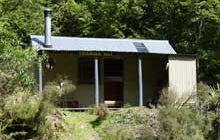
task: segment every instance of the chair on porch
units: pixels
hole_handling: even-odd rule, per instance
[[[79,108],[79,100],[75,99],[74,97],[68,96],[62,96],[62,97],[58,99],[58,106],[61,108]]]

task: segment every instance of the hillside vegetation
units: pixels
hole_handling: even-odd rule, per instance
[[[216,112],[215,113],[211,111],[202,112],[195,108],[191,106],[192,108],[183,107],[179,108],[173,106],[167,105],[169,106],[161,106],[157,109],[151,109],[143,107],[134,107],[124,108],[117,110],[109,110],[103,107],[100,107],[96,109],[84,112],[72,112],[64,111],[64,117],[66,120],[67,124],[73,126],[72,131],[76,139],[83,140],[172,140],[170,139],[177,140],[181,139],[184,140],[219,140],[220,119],[220,115]],[[105,117],[102,115],[105,114]]]

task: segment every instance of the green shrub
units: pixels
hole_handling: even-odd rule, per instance
[[[65,138],[66,140],[70,140],[73,139],[69,136],[71,136],[71,134],[68,127],[66,125],[63,119],[63,114],[59,111],[56,109],[52,109],[54,110],[50,113],[49,113],[42,118],[40,120],[38,129],[39,137],[40,139],[51,140],[61,140]],[[68,132],[70,133],[70,134],[65,133]]]
[[[105,120],[108,114],[108,109],[106,104],[101,104],[97,107],[93,107],[90,111],[89,109],[89,114],[94,115],[95,115],[98,117],[93,121],[91,123],[93,127],[94,128],[99,126],[102,122],[103,121]]]
[[[206,136],[208,140],[212,140],[219,139],[220,135],[220,98],[220,91],[216,89],[212,88],[209,86],[203,83],[199,83],[198,85],[197,100],[197,108],[201,113],[207,117],[207,120],[211,121],[212,127],[212,129],[208,132],[207,136]]]
[[[204,140],[208,131],[211,130],[211,125],[210,123],[205,116],[194,110],[182,108],[178,110],[177,108],[173,107],[169,106],[171,107],[162,107],[160,110],[158,120],[159,121],[159,125],[158,138],[161,140],[180,140],[178,139],[185,140]]]
[[[212,128],[213,128],[209,133],[207,137],[208,139],[209,140],[219,139],[220,137],[220,114],[217,115],[217,117],[216,115],[212,121]]]
[[[0,138],[4,136],[4,139],[8,138],[17,139],[35,139],[56,140],[67,139],[71,140],[71,134],[66,134],[70,130],[65,124],[63,119],[63,115],[55,106],[53,102],[47,98],[42,98],[37,95],[33,95],[29,93],[19,92],[19,93],[5,97],[2,104],[2,110],[0,110],[0,134],[1,134]]]
[[[172,91],[167,88],[163,88],[165,89],[162,89],[159,100],[160,105],[165,106],[172,106],[176,104],[177,99],[177,95]]]
[[[29,93],[19,92],[19,93],[12,95],[6,97],[4,101],[5,103],[3,108],[4,112],[7,112],[8,116],[9,114],[11,118],[15,120],[19,119],[22,120],[34,119],[39,110],[40,102],[41,99],[38,96],[34,95],[30,95]]]
[[[56,76],[56,80],[52,82],[47,82],[45,86],[44,87],[43,94],[44,92],[43,96],[44,94],[44,99],[45,99],[51,102],[52,103],[57,104],[59,102],[59,98],[75,91],[76,90],[76,86],[72,83],[72,81],[67,78],[69,77],[58,75]]]
[[[202,111],[204,112],[208,111],[211,111],[217,113],[219,112],[220,102],[220,91],[212,88],[207,85],[203,84],[204,83],[199,83],[198,86],[198,99],[197,97],[198,101],[197,100],[198,104],[198,108]]]
[[[96,114],[98,117],[98,119],[103,120],[107,117],[108,111],[107,105],[105,104],[101,104],[97,107]]]

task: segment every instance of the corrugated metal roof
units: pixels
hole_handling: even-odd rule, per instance
[[[172,47],[167,40],[148,40],[128,39],[116,39],[96,38],[90,38],[70,37],[65,37],[53,36],[51,40],[52,42],[52,48],[45,48],[44,45],[44,36],[32,35],[31,37],[31,41],[34,48],[34,49],[38,50],[53,51],[92,51],[113,52],[125,52],[130,53],[128,52],[135,53],[146,53],[167,54],[176,54],[175,50]]]

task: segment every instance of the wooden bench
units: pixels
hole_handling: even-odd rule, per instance
[[[119,107],[122,107],[123,105],[123,101],[109,100],[108,100],[104,101],[104,105],[105,104],[108,106],[106,107],[112,108],[117,107],[115,108]]]

